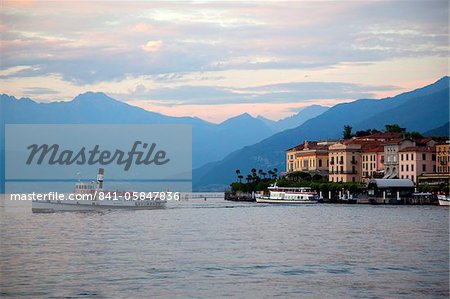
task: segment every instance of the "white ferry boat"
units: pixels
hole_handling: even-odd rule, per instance
[[[438,195],[439,205],[442,206],[450,206],[450,198],[445,196],[446,195]]]
[[[131,209],[133,210],[165,208],[166,201],[158,198],[151,198],[139,199],[136,195],[137,192],[125,191],[111,191],[103,190],[103,182],[104,170],[100,167],[97,177],[97,183],[93,182],[88,183],[80,182],[76,183],[74,193],[65,194],[64,200],[53,199],[37,200],[32,200],[32,212],[48,213],[62,211],[104,211],[114,209]]]
[[[311,188],[307,187],[280,187],[275,184],[268,188],[269,195],[264,195],[256,197],[256,201],[259,203],[266,203],[289,204],[310,204],[317,203],[319,198],[316,192],[313,192]]]

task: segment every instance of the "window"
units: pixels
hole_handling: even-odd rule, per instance
[[[318,161],[319,167],[322,167],[322,159],[319,159]]]
[[[411,160],[414,160],[414,154],[412,152],[411,156]]]
[[[408,158],[408,154],[405,154],[406,160],[407,162]]]
[[[401,161],[405,160],[404,159],[404,157],[402,153],[401,155]]]
[[[404,177],[405,176],[401,175],[401,179],[404,179]]]
[[[409,166],[410,165],[406,164],[406,171],[409,171]]]
[[[355,177],[352,177],[352,182],[355,182]]]
[[[432,161],[436,161],[436,155],[434,154],[432,154]]]
[[[403,173],[404,169],[404,165],[401,165],[401,170]]]
[[[414,171],[414,164],[411,164],[411,171]]]
[[[414,175],[411,175],[411,180],[414,181]]]
[[[424,152],[422,155],[422,160],[426,160],[426,155]]]
[[[426,172],[426,164],[423,164],[422,167],[422,171],[425,172]]]

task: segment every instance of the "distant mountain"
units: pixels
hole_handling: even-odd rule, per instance
[[[344,125],[351,125],[355,131],[370,128],[383,129],[385,124],[397,123],[401,126],[411,130],[426,132],[449,120],[449,77],[444,77],[435,83],[413,91],[404,93],[394,97],[377,100],[363,99],[348,103],[336,105],[318,116],[307,121],[302,125],[295,128],[278,133],[258,143],[241,149],[230,154],[222,160],[194,170],[194,189],[222,189],[235,179],[235,170],[240,169],[244,174],[252,168],[262,169],[277,168],[283,172],[285,168],[285,150],[306,140],[335,139],[341,138]]]
[[[257,118],[264,122],[268,126],[275,131],[278,132],[285,131],[283,130],[294,128],[299,126],[308,120],[313,118],[325,112],[329,108],[324,106],[316,105],[312,105],[304,108],[297,113],[293,115],[277,121],[270,120],[262,116],[258,116]]]
[[[260,120],[264,123],[271,128],[276,131],[278,131],[277,125],[277,121],[272,120],[264,117],[260,115],[259,114],[256,118]]]
[[[149,111],[116,100],[102,93],[87,92],[79,95],[70,101],[64,102],[38,103],[28,98],[17,99],[11,96],[5,95],[0,95],[0,103],[3,114],[3,119],[6,124],[22,123],[27,124],[151,124],[188,124],[193,126],[193,166],[198,167],[212,161],[220,160],[231,152],[250,144],[260,141],[276,132],[262,121],[245,114],[232,118],[218,125],[210,123],[195,117],[172,117]]]
[[[280,120],[276,122],[276,128],[280,131],[297,127],[301,125],[308,120],[313,118],[325,112],[329,108],[324,106],[316,105],[312,105],[307,107],[306,107],[300,111],[296,114],[286,118]]]
[[[445,136],[449,137],[450,135],[450,131],[449,129],[450,123],[448,122],[443,125],[428,131],[423,134],[425,136],[436,137],[440,136],[444,137]]]

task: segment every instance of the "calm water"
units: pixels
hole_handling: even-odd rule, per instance
[[[269,206],[248,203],[233,203],[216,200],[171,203],[165,210],[135,211],[118,211],[102,213],[73,213],[31,214],[30,203],[13,204],[2,199],[0,208],[1,234],[1,293],[4,297],[89,298],[168,297],[172,298],[201,297],[211,298],[231,296],[243,298],[282,297],[329,298],[333,297],[376,298],[449,298],[449,208],[433,206],[377,206],[355,205]]]

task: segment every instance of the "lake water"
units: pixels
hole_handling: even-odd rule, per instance
[[[135,297],[201,298],[226,297],[253,298],[276,297],[337,298],[449,298],[449,208],[435,206],[386,206],[321,204],[304,206],[289,206],[226,202],[218,199],[171,202],[164,210],[130,211],[114,211],[102,213],[70,213],[32,214],[30,202],[12,203],[2,197],[0,209],[1,233],[1,295],[5,297],[52,298],[126,298]]]

